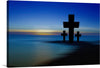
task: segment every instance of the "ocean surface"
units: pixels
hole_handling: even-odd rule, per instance
[[[7,47],[8,51],[7,50],[8,54],[8,66],[28,66],[41,65],[45,62],[50,62],[48,61],[52,60],[56,58],[59,58],[65,56],[62,54],[67,53],[69,54],[74,52],[80,48],[80,46],[74,46],[63,44],[51,43],[47,43],[47,41],[62,41],[63,37],[59,35],[51,35],[47,36],[39,35],[23,35],[9,34],[8,37],[8,49]],[[94,44],[98,44],[99,36],[81,36],[80,39],[80,41],[86,41]],[[68,36],[66,36],[66,41],[68,41]],[[76,41],[76,39],[78,38],[74,37],[74,41]]]

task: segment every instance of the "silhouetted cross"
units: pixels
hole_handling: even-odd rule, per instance
[[[61,36],[63,36],[63,40],[65,43],[65,36],[67,36],[67,34],[65,30],[64,30],[62,34],[61,32]]]
[[[65,28],[69,28],[69,42],[73,42],[73,40],[74,36],[73,38],[74,32],[74,28],[78,28],[79,26],[79,22],[74,22],[74,15],[69,15],[69,22],[63,22],[63,27]]]
[[[77,42],[79,42],[79,37],[82,35],[78,33],[80,32],[78,30],[76,35],[75,33],[75,35],[77,38]]]

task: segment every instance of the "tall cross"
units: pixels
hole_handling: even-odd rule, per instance
[[[78,30],[76,35],[75,33],[75,35],[77,38],[77,42],[79,42],[79,37],[82,35],[78,33],[80,32]]]
[[[74,32],[74,28],[78,28],[79,26],[79,22],[74,22],[74,15],[69,15],[69,21],[67,22],[63,22],[63,27],[65,28],[69,28],[69,42],[73,42],[74,36],[73,38]]]
[[[61,32],[61,36],[63,36],[63,40],[65,43],[65,36],[67,36],[67,34],[65,30],[64,30],[62,34]]]

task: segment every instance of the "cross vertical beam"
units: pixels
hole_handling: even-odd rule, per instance
[[[69,22],[74,22],[74,15],[69,15]]]
[[[65,42],[65,36],[67,36],[67,34],[65,30],[64,30],[62,34],[61,32],[61,36],[63,36],[63,42]]]
[[[74,33],[74,29],[73,28],[69,28],[69,42],[73,42],[74,36],[73,38]]]
[[[76,35],[75,33],[75,35],[77,38],[77,42],[79,42],[79,38],[81,35],[78,30]]]
[[[69,15],[69,23],[70,21],[69,25],[70,23],[69,28],[69,41],[72,42],[73,42],[73,40],[74,36],[73,38],[74,32],[74,28],[70,26],[74,25],[72,24],[74,21],[74,15]]]

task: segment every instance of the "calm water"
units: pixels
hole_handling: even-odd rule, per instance
[[[8,57],[8,61],[10,66],[29,66],[40,65],[44,62],[46,62],[53,59],[65,56],[62,54],[67,53],[68,53],[68,54],[73,52],[77,50],[80,47],[78,46],[73,46],[75,47],[68,45],[63,44],[51,43],[46,43],[46,41],[60,41],[62,40],[62,36],[42,36],[26,35],[16,35],[12,34],[14,35],[9,35],[8,38],[8,52],[9,56]],[[79,40],[83,41],[86,40],[84,41],[89,41],[89,42],[97,44],[94,42],[99,40],[99,37],[97,36],[83,36],[79,38],[81,39]],[[68,40],[68,36],[67,35],[66,40]],[[76,37],[74,40],[76,41]]]

